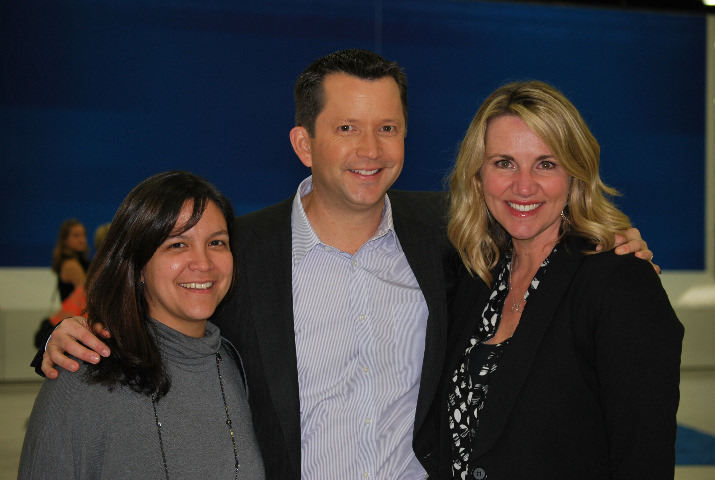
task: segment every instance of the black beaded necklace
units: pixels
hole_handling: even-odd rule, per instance
[[[240,464],[238,458],[237,445],[226,399],[224,386],[220,366],[222,358],[219,352],[216,352],[216,364],[223,402],[225,407],[226,421],[230,434],[233,446],[235,463],[235,480],[237,480],[239,471]],[[155,394],[151,395],[152,404],[156,422],[159,441],[165,475],[166,480],[169,480],[169,475],[163,442],[161,430],[162,425],[159,419],[156,406],[157,402]]]

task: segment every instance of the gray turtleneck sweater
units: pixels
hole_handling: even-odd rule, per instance
[[[45,380],[34,404],[22,450],[18,479],[163,479],[167,477],[171,479],[234,479],[236,475],[234,449],[227,422],[216,362],[216,351],[220,352],[222,359],[220,366],[227,404],[235,435],[239,464],[238,479],[264,479],[263,465],[253,428],[243,380],[234,358],[238,358],[230,344],[220,336],[219,328],[209,322],[204,338],[189,337],[154,321],[164,364],[171,378],[171,390],[156,405],[166,459],[166,471],[163,464],[157,425],[151,398],[121,386],[111,391],[99,384],[90,384],[85,381],[85,365],[81,367],[79,373],[62,372],[57,380]]]

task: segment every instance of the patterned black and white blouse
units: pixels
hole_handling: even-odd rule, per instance
[[[489,388],[489,383],[497,368],[498,363],[510,339],[501,343],[492,345],[483,343],[493,338],[498,328],[504,304],[509,292],[509,282],[511,263],[511,257],[506,257],[500,263],[499,271],[493,289],[463,356],[461,364],[453,373],[447,404],[449,416],[449,428],[452,435],[452,476],[456,479],[467,479],[470,471],[469,464],[470,456],[480,417]],[[524,301],[537,289],[552,256],[556,250],[555,247],[539,268],[524,296]]]

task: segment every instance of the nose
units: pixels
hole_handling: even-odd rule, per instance
[[[358,138],[357,154],[358,156],[372,159],[379,157],[381,153],[380,141],[376,133],[370,132],[366,132]]]
[[[189,264],[189,268],[194,271],[207,271],[211,269],[213,265],[213,262],[207,248],[197,248],[194,253]]]
[[[533,176],[532,170],[519,168],[513,181],[512,189],[515,194],[522,196],[530,196],[537,192],[538,186]]]

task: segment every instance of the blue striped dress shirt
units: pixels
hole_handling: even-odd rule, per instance
[[[393,226],[391,205],[387,196],[380,225],[371,239],[352,255],[322,243],[309,223],[300,199],[312,190],[312,177],[308,177],[299,187],[292,209],[293,299],[294,321],[301,413],[301,476],[306,479],[344,480],[351,479],[423,479],[426,473],[415,457],[411,446],[424,350],[428,309],[416,279],[401,248]]]

